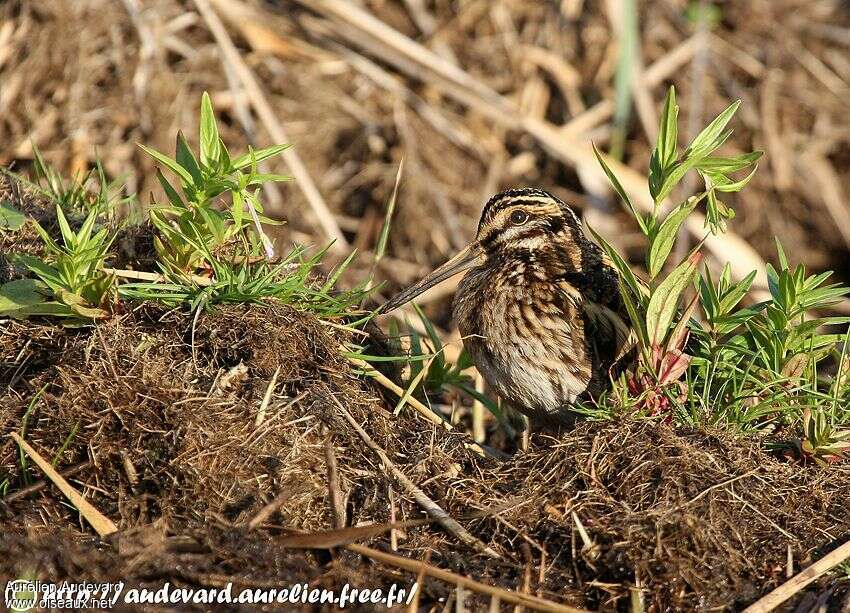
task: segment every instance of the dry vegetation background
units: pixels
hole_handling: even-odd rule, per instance
[[[33,421],[28,441],[54,450],[76,420],[87,424],[69,449],[79,481],[99,509],[129,529],[119,551],[96,544],[76,513],[56,498],[4,502],[0,509],[17,527],[0,539],[0,550],[26,551],[53,577],[123,578],[160,585],[165,578],[205,587],[239,575],[248,587],[305,579],[332,587],[349,580],[365,586],[410,581],[412,576],[344,552],[329,565],[329,554],[285,550],[243,523],[277,500],[281,524],[310,532],[335,523],[327,497],[324,423],[332,427],[350,524],[422,517],[421,509],[390,483],[331,400],[337,395],[407,475],[458,519],[494,504],[530,500],[496,518],[463,520],[476,536],[503,556],[498,562],[462,549],[452,537],[436,529],[395,534],[404,554],[504,587],[591,608],[623,609],[642,588],[656,610],[737,609],[785,580],[788,546],[797,569],[822,553],[819,548],[845,534],[850,518],[844,495],[850,476],[844,464],[827,473],[774,462],[757,443],[718,433],[675,434],[668,428],[630,424],[617,431],[592,424],[507,464],[488,463],[463,449],[463,436],[433,432],[409,415],[394,420],[377,410],[377,394],[340,360],[333,331],[289,309],[223,310],[199,321],[196,354],[184,341],[185,317],[150,304],[88,338],[40,324],[10,324],[1,349],[12,358],[38,346],[29,383],[35,390],[52,379],[65,392],[48,400],[58,419]],[[300,180],[266,192],[267,213],[288,223],[275,231],[278,241],[320,244],[339,233],[337,260],[354,246],[367,254],[376,243],[400,161],[406,165],[388,250],[378,275],[389,282],[387,294],[429,271],[473,236],[483,201],[501,188],[527,185],[547,189],[564,199],[636,261],[643,254],[640,236],[608,191],[588,148],[591,139],[605,149],[618,142],[615,80],[626,2],[485,0],[287,1],[198,0],[8,0],[0,5],[0,164],[26,171],[32,163],[32,144],[68,175],[90,169],[96,157],[145,204],[157,187],[152,163],[135,143],[171,152],[178,128],[195,144],[200,92],[211,92],[225,141],[234,152],[283,140],[294,144],[295,167],[276,159],[267,170],[300,175]],[[743,99],[726,152],[767,151],[752,185],[728,199],[738,212],[730,238],[709,244],[709,250],[747,270],[774,256],[777,235],[792,258],[850,281],[850,94],[850,4],[837,0],[762,0],[713,2],[638,1],[639,37],[627,69],[633,76],[631,119],[623,126],[625,167],[616,172],[642,191],[658,112],[667,84],[677,85],[682,124],[692,135],[734,98]],[[280,364],[282,427],[255,432],[246,421]],[[210,398],[222,372],[243,359],[253,374],[236,398]],[[828,592],[836,612],[848,604],[846,583],[814,590],[804,611],[818,610],[817,597]],[[450,582],[427,584],[422,602],[460,598]],[[448,334],[446,289],[424,300]],[[9,416],[0,416],[4,430],[17,429],[28,398],[21,394]],[[580,512],[596,541],[586,548],[570,518]],[[256,76],[267,113],[242,78],[246,67]],[[371,258],[365,253],[347,281],[353,284],[367,274]],[[0,454],[5,467],[17,465],[11,443]],[[69,528],[61,548],[48,528]],[[693,18],[700,5],[712,16],[709,24]],[[0,575],[13,571],[15,558],[2,559]],[[470,608],[487,605],[483,597],[467,595]],[[224,53],[232,39],[238,56]]]
[[[374,34],[344,2],[247,2],[218,0],[213,2],[267,97],[274,117],[301,160],[333,216],[321,225],[303,192],[305,181],[266,194],[272,214],[287,220],[281,239],[325,243],[328,229],[339,228],[347,242],[365,251],[375,244],[398,165],[404,157],[406,168],[384,273],[393,284],[407,284],[472,237],[483,201],[501,187],[528,185],[549,189],[577,207],[620,246],[640,254],[638,235],[613,201],[587,152],[587,142],[610,146],[623,3],[612,1],[380,1],[351,3],[434,54],[440,62],[404,55],[387,29]],[[850,70],[850,9],[838,0],[762,0],[710,3],[715,24],[702,26],[692,17],[699,2],[660,0],[639,3],[640,40],[632,61],[634,107],[624,150],[626,163],[645,173],[659,107],[668,82],[678,87],[683,124],[693,132],[735,98],[744,99],[729,152],[763,149],[768,154],[750,188],[731,200],[739,214],[731,228],[766,258],[774,256],[773,237],[778,236],[795,258],[817,269],[835,269],[847,281],[850,243],[850,128],[847,123]],[[128,191],[145,203],[155,186],[154,165],[134,144],[139,142],[170,151],[177,128],[194,138],[199,92],[209,89],[225,123],[224,140],[238,151],[247,141],[265,146],[274,140],[252,111],[236,67],[225,60],[193,2],[76,0],[45,2],[5,2],[0,9],[0,163],[27,167],[34,142],[51,162],[69,173],[90,167],[97,153],[113,177],[125,177]],[[748,264],[747,253],[734,246],[720,249],[722,256]],[[458,66],[466,72],[467,88],[448,78]],[[269,170],[289,172],[280,159]]]

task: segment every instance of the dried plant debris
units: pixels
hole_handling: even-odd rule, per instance
[[[463,448],[464,435],[444,432],[409,414],[394,418],[373,390],[355,376],[335,353],[337,340],[316,320],[287,308],[270,306],[222,307],[200,316],[191,346],[193,317],[180,311],[147,305],[94,328],[69,330],[30,321],[5,323],[0,337],[2,430],[22,432],[28,442],[65,469],[85,460],[91,464],[69,480],[122,529],[121,539],[157,521],[167,542],[129,556],[119,541],[98,545],[51,486],[3,506],[9,547],[25,547],[27,554],[3,560],[5,575],[30,564],[49,577],[81,577],[77,560],[91,558],[85,576],[108,578],[115,575],[141,582],[164,578],[202,586],[213,576],[236,576],[247,582],[326,579],[345,573],[378,583],[394,580],[349,552],[333,565],[324,553],[292,551],[275,544],[275,534],[326,530],[333,526],[327,483],[323,424],[334,433],[333,443],[350,526],[390,521],[390,487],[397,520],[420,518],[423,512],[387,475],[328,398],[333,393],[407,477],[503,558],[499,561],[469,551],[434,526],[408,528],[398,551],[421,560],[429,551],[432,564],[505,587],[520,586],[528,563],[533,567],[533,587],[546,597],[593,608],[619,606],[639,581],[649,602],[659,608],[740,607],[784,580],[788,546],[798,569],[850,534],[850,510],[845,503],[850,468],[841,464],[823,468],[784,461],[765,452],[757,441],[719,432],[675,430],[653,423],[585,424],[560,438],[534,437],[530,449],[503,462],[482,459]],[[0,448],[7,486],[12,492],[42,477],[35,468],[22,469],[14,443],[7,439]],[[213,393],[226,373],[241,364],[248,372],[241,386],[224,395]],[[281,505],[258,530],[247,530],[247,524],[268,502],[289,491]],[[257,427],[254,418],[276,367],[281,368],[265,420]],[[428,580],[428,598],[448,596],[451,586]],[[58,528],[75,534],[59,541],[52,537]],[[496,508],[502,511],[494,518],[475,515]],[[527,561],[520,553],[525,542],[531,550]]]
[[[379,273],[401,286],[445,258],[472,236],[484,199],[504,186],[536,185],[587,211],[606,192],[582,181],[582,173],[563,164],[522,133],[499,128],[478,112],[449,101],[438,90],[396,70],[380,55],[340,36],[338,26],[292,1],[214,3],[226,19],[226,8],[243,4],[266,30],[240,28],[249,18],[227,22],[304,162],[352,244],[362,249],[375,245],[400,158],[408,164],[385,267]],[[641,58],[653,86],[641,86],[655,106],[644,114],[654,118],[668,83],[677,85],[685,124],[699,126],[736,98],[744,99],[740,122],[729,142],[734,151],[765,150],[767,163],[746,191],[728,203],[739,213],[735,229],[768,259],[774,256],[774,236],[814,269],[836,269],[845,280],[849,237],[842,233],[850,182],[847,163],[850,139],[843,128],[849,74],[845,54],[850,15],[845,4],[772,0],[717,4],[703,17],[689,1],[642,3],[639,16]],[[0,101],[0,164],[16,163],[23,170],[33,158],[32,142],[67,176],[94,166],[95,146],[109,176],[126,178],[128,194],[137,193],[143,203],[157,187],[153,164],[135,145],[138,141],[168,152],[178,128],[197,125],[195,102],[205,88],[215,99],[225,143],[237,149],[260,133],[221,62],[215,42],[190,6],[175,0],[155,0],[133,15],[102,0],[62,1],[49,3],[5,2],[0,9],[8,33],[0,37],[0,79],[5,85]],[[389,26],[467,70],[475,79],[516,103],[526,115],[571,130],[607,149],[617,64],[614,19],[604,3],[440,2],[365,2],[364,7]],[[290,223],[274,232],[288,240],[314,231],[315,224],[297,184],[282,185],[267,212]],[[646,168],[653,141],[638,113],[632,113],[624,159],[635,168]],[[634,247],[636,235],[622,232],[621,247]],[[704,21],[710,31],[704,41],[695,34]],[[421,231],[446,224],[452,232]],[[627,225],[625,216],[616,214],[613,223]],[[268,172],[286,171],[276,162]]]

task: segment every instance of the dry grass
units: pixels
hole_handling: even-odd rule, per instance
[[[405,284],[469,239],[485,196],[507,185],[533,184],[550,190],[591,214],[606,191],[541,146],[523,130],[507,129],[454,102],[438,84],[423,85],[407,71],[396,72],[355,41],[340,45],[333,24],[284,1],[262,6],[264,31],[232,29],[250,68],[258,75],[272,107],[350,243],[364,250],[375,244],[398,163],[403,156],[409,162],[384,274],[394,283]],[[666,80],[676,84],[684,113],[694,110],[696,126],[737,97],[743,98],[742,127],[733,138],[732,149],[764,148],[768,153],[767,167],[735,203],[740,213],[734,229],[766,257],[772,257],[774,234],[814,268],[837,268],[846,278],[847,242],[836,227],[847,212],[840,198],[848,189],[845,89],[850,78],[844,52],[850,16],[840,4],[761,1],[720,5],[722,20],[705,43],[689,42],[686,54],[679,51],[695,30],[682,16],[683,2],[659,1],[642,8],[642,64],[660,66],[666,76],[641,94],[659,105]],[[0,76],[6,84],[1,102],[0,139],[9,144],[0,153],[0,163],[29,160],[32,139],[54,163],[70,171],[91,166],[95,146],[113,177],[127,175],[129,189],[146,197],[155,187],[151,162],[140,155],[135,141],[168,150],[175,130],[196,124],[194,101],[202,89],[209,89],[224,118],[223,134],[228,144],[270,140],[252,117],[235,76],[228,75],[218,57],[218,47],[198,16],[173,0],[149,2],[133,21],[125,11],[105,10],[100,0],[39,5],[6,3],[5,37],[0,37]],[[443,1],[417,16],[396,3],[367,3],[379,19],[466,70],[476,81],[500,94],[529,118],[562,127],[572,138],[606,145],[616,47],[607,11],[588,6],[576,14],[570,6],[512,1],[499,3],[473,2],[455,15]],[[323,237],[299,187],[293,183],[271,197],[272,211],[290,221],[282,238]],[[651,149],[642,122],[636,122],[629,135],[626,161],[635,168],[645,167]],[[591,216],[596,224],[625,224],[625,218],[602,208]],[[621,247],[638,247],[635,234],[621,232]],[[694,81],[694,57],[704,57],[704,76]]]

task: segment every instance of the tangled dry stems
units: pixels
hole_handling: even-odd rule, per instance
[[[74,575],[73,555],[91,555],[93,575],[106,554],[134,581],[166,576],[199,583],[231,574],[251,583],[347,573],[383,582],[375,567],[346,552],[337,564],[316,569],[325,554],[288,551],[274,544],[280,530],[318,531],[332,528],[322,426],[332,433],[348,525],[390,521],[389,488],[394,488],[397,520],[422,517],[422,512],[385,472],[327,397],[332,392],[408,478],[500,555],[501,562],[471,552],[435,527],[409,529],[400,542],[400,552],[421,559],[430,551],[431,563],[504,586],[520,586],[527,565],[533,569],[533,587],[545,596],[595,608],[626,597],[637,578],[658,607],[732,606],[748,602],[784,579],[788,545],[798,566],[820,555],[824,546],[847,536],[850,516],[843,494],[850,485],[850,467],[804,467],[772,457],[756,442],[721,432],[676,430],[646,422],[583,425],[560,438],[534,437],[530,450],[503,462],[482,459],[464,448],[465,434],[446,432],[407,412],[395,419],[369,384],[355,377],[336,350],[338,339],[311,317],[280,306],[226,307],[203,314],[196,323],[194,359],[191,341],[192,316],[149,304],[92,329],[66,330],[33,322],[11,322],[0,337],[4,366],[3,431],[18,431],[33,390],[50,384],[27,424],[26,439],[49,459],[78,423],[77,433],[57,462],[60,468],[88,459],[92,465],[71,480],[124,531],[124,551],[101,552],[81,530],[56,547],[55,532],[79,526],[79,519],[50,488],[6,506],[9,545],[33,538],[28,556],[4,561],[8,573],[30,563],[58,576]],[[285,491],[290,494],[262,529],[248,533],[243,527],[265,505]],[[0,449],[3,466],[18,487],[23,483],[15,445],[9,440]],[[280,366],[278,381],[265,421],[257,428],[255,416],[273,372]],[[475,511],[506,507],[496,518],[468,519]],[[134,551],[133,531],[159,545]],[[446,586],[435,581],[428,589],[431,597],[448,595]],[[225,379],[240,363],[246,374]],[[43,539],[50,538],[56,550],[50,553]],[[583,544],[578,522],[591,541]],[[160,531],[144,532],[153,521]]]

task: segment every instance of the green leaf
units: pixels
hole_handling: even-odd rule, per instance
[[[477,390],[473,386],[460,382],[451,384],[456,388],[467,394],[469,396],[478,401],[492,413],[503,427],[512,429],[498,405],[498,404]]]
[[[338,281],[341,276],[354,260],[357,254],[357,250],[354,248],[344,261],[335,268],[322,287],[320,293],[325,294],[331,291]]]
[[[714,172],[726,174],[744,169],[758,161],[763,155],[763,151],[755,151],[731,157],[720,157],[710,156],[702,158],[696,165],[697,169],[710,172]]]
[[[174,160],[163,154],[153,149],[141,144],[137,145],[146,153],[157,161],[165,166],[180,177],[184,185],[193,185],[193,180],[192,175],[184,168]]]
[[[413,306],[423,325],[434,348],[435,353],[434,363],[437,368],[441,370],[445,367],[445,360],[442,353],[444,348],[441,340],[432,323],[417,304],[413,302]]]
[[[785,251],[780,242],[778,238],[779,237],[775,237],[775,242],[777,250],[779,262],[781,270],[789,270],[790,268]]]
[[[225,144],[223,140],[219,138],[218,148],[219,154],[219,167],[222,172],[229,173],[232,171],[231,164],[231,159],[229,153]]]
[[[730,193],[739,192],[742,188],[746,186],[753,177],[758,169],[758,165],[757,164],[747,176],[737,181],[732,181],[723,175],[717,176],[713,176],[712,179],[714,181],[715,185],[714,189],[721,192]]]
[[[233,160],[231,164],[232,169],[237,170],[241,170],[250,166],[254,160],[258,163],[266,159],[276,155],[289,148],[291,144],[281,144],[250,152],[242,155]]]
[[[662,223],[651,243],[647,259],[648,269],[652,280],[661,271],[671,251],[682,224],[701,200],[702,196],[690,198],[668,214]]]
[[[45,302],[48,289],[42,282],[34,279],[20,279],[0,285],[0,315],[21,310],[21,308]]]
[[[676,104],[675,89],[672,85],[668,91],[661,119],[656,145],[651,158],[650,165],[649,184],[650,192],[655,202],[658,203],[658,195],[664,180],[665,173],[673,164],[677,157],[677,141],[678,137],[677,126],[678,107]]]
[[[31,222],[34,228],[46,246],[49,252],[53,254],[57,254],[62,253],[62,249],[35,219],[32,219]]]
[[[251,175],[248,185],[250,186],[261,185],[267,182],[283,182],[292,181],[294,178],[288,175],[261,173]]]
[[[593,143],[593,150],[596,157],[603,170],[607,176],[611,184],[638,223],[642,231],[646,235],[650,234],[647,226],[646,221],[643,216],[634,206],[616,176],[607,165],[597,147]]]
[[[241,190],[234,190],[231,192],[232,196],[232,201],[231,214],[234,224],[237,228],[241,228],[244,216],[244,207],[245,205],[243,196]]]
[[[180,209],[186,209],[188,208],[179,194],[162,173],[158,167],[156,176],[159,182],[166,194],[169,200],[174,207]]]
[[[673,163],[677,156],[677,141],[678,137],[677,126],[678,108],[676,101],[675,88],[671,84],[666,98],[661,120],[657,142],[656,149],[659,153],[659,157],[663,167],[667,167]]]
[[[753,271],[740,281],[732,288],[723,295],[719,302],[719,312],[723,314],[729,313],[743,298],[749,290],[753,281],[756,277],[757,271]]]
[[[680,295],[693,279],[702,256],[699,252],[695,252],[676,267],[653,292],[647,308],[646,325],[650,342],[653,347],[660,347],[666,337],[675,315]]]
[[[671,166],[669,171],[665,173],[664,180],[654,197],[656,202],[660,203],[668,196],[673,189],[689,170],[691,170],[696,162],[696,160],[690,159],[686,159],[675,163]]]
[[[14,231],[19,230],[26,223],[26,216],[14,208],[11,203],[7,201],[0,202],[0,229],[6,229]]]
[[[734,115],[741,104],[741,100],[737,100],[731,104],[723,111],[707,126],[695,137],[685,154],[685,157],[694,156],[704,157],[713,150],[717,148],[728,136],[724,131],[724,129]]]
[[[403,158],[398,168],[393,190],[389,201],[388,202],[380,234],[375,249],[375,262],[377,263],[384,256],[390,232],[392,218],[396,205],[398,193],[404,165]]]
[[[96,209],[92,209],[84,221],[80,229],[75,236],[76,247],[89,247],[90,243],[95,245],[102,241],[105,235],[103,230],[97,234],[93,240],[91,234],[97,220],[98,212]]]
[[[43,282],[49,286],[51,290],[56,291],[62,287],[62,280],[57,269],[42,261],[35,257],[27,255],[19,255],[18,260],[39,277]]]
[[[197,161],[188,144],[182,131],[178,131],[176,147],[176,159],[179,165],[188,172],[192,180],[190,184],[198,188],[202,185],[203,181],[201,172]]]
[[[220,139],[213,108],[208,92],[204,91],[202,95],[200,115],[200,143],[201,163],[208,167],[213,167],[214,163],[219,162],[220,158],[219,145]]]
[[[57,203],[56,208],[56,215],[61,234],[66,247],[73,249],[76,245],[76,234],[73,232],[68,223],[61,206]]]
[[[37,316],[46,316],[71,317],[76,316],[71,307],[63,303],[54,301],[48,301],[30,305],[24,307],[18,311],[18,315]]]
[[[644,319],[633,299],[633,294],[620,278],[620,293],[634,330],[640,342],[640,347],[647,355],[650,348],[650,339],[646,327]]]

